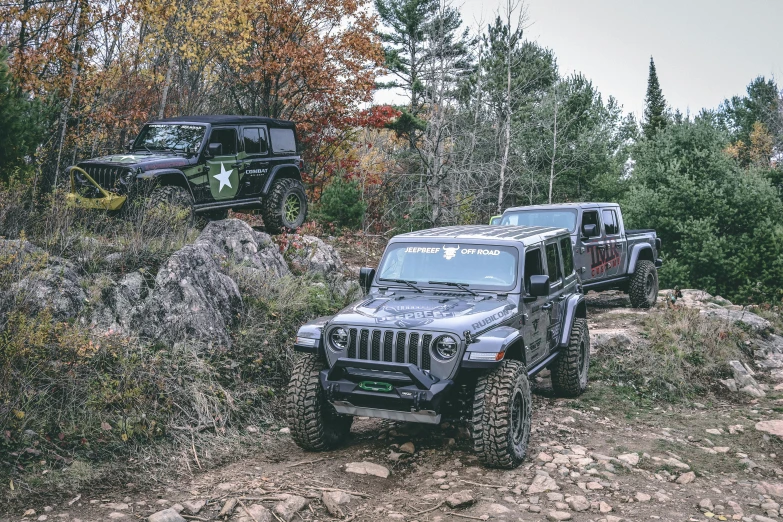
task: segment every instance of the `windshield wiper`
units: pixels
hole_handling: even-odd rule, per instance
[[[411,281],[400,279],[395,279],[379,278],[379,281],[386,281],[405,284],[420,293],[422,293],[422,290]]]
[[[467,288],[470,285],[467,283],[454,282],[442,281],[429,281],[428,284],[436,284],[450,286],[454,286],[475,296],[479,295],[471,289]]]

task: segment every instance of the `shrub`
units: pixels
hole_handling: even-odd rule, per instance
[[[339,228],[361,229],[366,208],[358,182],[354,180],[347,180],[338,174],[324,190],[315,212],[317,220],[323,224],[333,224]]]

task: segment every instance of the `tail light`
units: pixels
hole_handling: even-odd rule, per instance
[[[298,164],[300,171],[303,171],[304,169],[304,162],[301,158],[298,163]]]

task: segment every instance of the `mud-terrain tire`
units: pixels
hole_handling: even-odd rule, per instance
[[[189,226],[205,224],[204,220],[196,215],[193,207],[194,201],[192,196],[187,188],[171,185],[157,186],[150,192],[149,196],[146,200],[146,205],[147,209],[152,209],[161,205],[166,205],[181,208],[189,212],[187,223]]]
[[[645,309],[653,307],[656,303],[658,292],[658,277],[657,270],[653,262],[644,260],[638,262],[634,273],[631,278],[628,292],[632,307]]]
[[[479,377],[475,388],[471,426],[474,450],[482,463],[488,467],[508,469],[512,469],[520,465],[525,457],[530,437],[532,410],[532,396],[526,368],[522,362],[513,360],[504,360],[501,366]]]
[[[319,372],[328,367],[321,357],[310,354],[305,354],[296,360],[289,386],[287,415],[292,438],[301,448],[311,451],[322,451],[332,449],[344,441],[349,433],[353,418],[352,416],[339,415],[328,401],[320,383]]]
[[[307,200],[303,184],[299,180],[287,178],[281,178],[275,180],[268,194],[264,199],[262,213],[266,232],[270,234],[278,234],[285,230],[294,231],[304,223],[307,213]]]
[[[563,349],[558,357],[550,366],[552,387],[556,395],[563,397],[577,397],[587,389],[590,357],[590,344],[589,333],[586,319],[575,319],[570,335],[568,346]]]

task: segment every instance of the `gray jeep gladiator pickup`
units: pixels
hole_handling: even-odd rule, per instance
[[[408,233],[391,238],[377,269],[361,268],[359,280],[366,296],[333,316],[320,318],[302,326],[296,335],[295,350],[303,353],[296,361],[289,389],[288,418],[293,439],[305,450],[328,450],[346,439],[354,416],[367,416],[409,422],[439,424],[442,418],[466,418],[472,432],[474,449],[483,463],[491,467],[514,468],[525,458],[531,427],[531,393],[529,378],[549,367],[555,393],[575,397],[587,388],[589,361],[589,336],[584,298],[578,289],[569,232],[559,227],[452,226]]]
[[[660,257],[661,241],[653,229],[625,230],[620,205],[613,203],[571,203],[561,204],[516,207],[504,210],[500,225],[551,226],[566,228],[571,233],[575,263],[584,291],[595,290],[619,289],[629,294],[632,306],[638,308],[649,308],[655,305],[658,292],[658,278],[657,269],[662,263]]]

